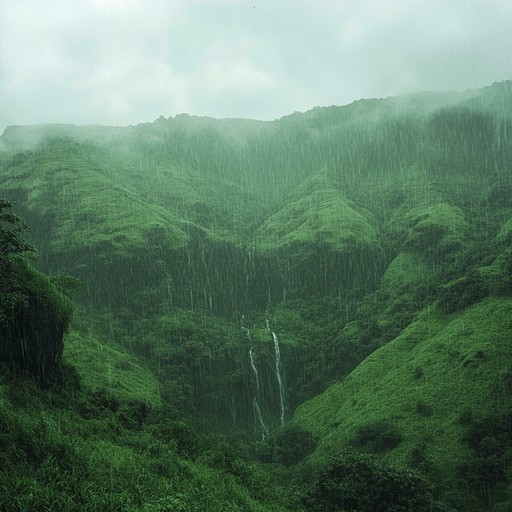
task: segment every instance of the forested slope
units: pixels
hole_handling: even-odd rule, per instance
[[[16,202],[16,210],[31,227],[30,238],[41,254],[35,265],[45,273],[73,275],[84,283],[76,295],[79,306],[69,338],[69,358],[85,375],[106,372],[93,346],[100,341],[121,370],[145,365],[152,375],[141,388],[150,398],[158,387],[160,399],[186,415],[199,430],[230,435],[251,442],[264,438],[288,421],[315,436],[318,445],[310,464],[325,463],[341,449],[351,446],[381,454],[387,460],[421,469],[456,506],[473,510],[506,501],[510,464],[504,449],[495,449],[503,471],[482,489],[467,483],[482,476],[471,464],[485,457],[467,438],[492,416],[500,424],[509,418],[508,377],[512,367],[507,316],[511,309],[512,157],[511,82],[502,82],[479,90],[359,101],[344,107],[317,108],[270,122],[201,118],[182,115],[132,127],[63,126],[10,127],[1,135],[0,195]],[[371,436],[390,425],[393,446],[380,447]],[[279,462],[277,440],[264,458]],[[359,440],[369,427],[369,442]],[[129,395],[119,382],[116,391]]]

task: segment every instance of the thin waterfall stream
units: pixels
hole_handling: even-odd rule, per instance
[[[281,372],[280,355],[280,347],[278,338],[276,334],[270,328],[270,323],[268,319],[266,319],[267,330],[271,333],[273,340],[274,344],[275,356],[275,371],[279,389],[280,407],[280,418],[281,426],[285,425],[284,424],[285,408],[285,396],[284,389]]]
[[[261,401],[260,380],[255,357],[252,345],[249,349],[249,357],[250,363],[254,377],[255,383],[255,393],[252,401],[257,421],[261,430],[262,440],[268,435],[269,431],[268,427],[265,422],[262,415],[260,401]],[[242,325],[242,329],[246,334],[252,344],[252,340],[249,329],[243,326]]]

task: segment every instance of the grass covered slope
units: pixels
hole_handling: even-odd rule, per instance
[[[147,246],[153,232],[161,229],[169,246],[180,247],[186,243],[186,235],[180,228],[180,219],[175,218],[167,209],[145,202],[135,187],[124,179],[115,179],[108,168],[109,158],[99,147],[67,137],[58,139],[47,139],[33,151],[18,154],[16,159],[8,165],[3,181],[4,193],[11,192],[27,210],[26,218],[36,232],[42,220],[47,223],[46,233],[51,244],[48,249],[53,253],[65,253],[70,250],[85,251],[110,246],[122,256],[124,252],[139,250]],[[119,172],[125,172],[123,159],[116,162]]]
[[[512,150],[506,135],[510,119],[496,115],[492,107],[498,94],[505,105],[509,88],[496,86],[467,94],[432,95],[359,101],[347,106],[318,109],[267,123],[179,116],[127,128],[55,126],[9,128],[2,137],[5,149],[0,153],[0,184],[32,227],[34,241],[42,254],[41,269],[52,273],[62,271],[79,276],[90,285],[89,290],[102,287],[89,301],[115,305],[143,288],[153,288],[169,277],[174,282],[173,302],[180,307],[201,307],[225,316],[239,316],[249,309],[263,309],[269,301],[339,295],[348,289],[368,290],[377,285],[388,262],[403,248],[422,251],[426,244],[439,249],[440,256],[464,241],[468,229],[493,218],[498,202],[508,200],[500,191],[510,182],[507,169]],[[494,190],[484,205],[482,190]],[[479,97],[481,103],[467,102]]]
[[[69,384],[58,392],[52,390],[43,392],[31,382],[21,379],[13,380],[1,370],[0,378],[0,510],[15,512],[51,510],[57,512],[85,511],[162,512],[168,511],[199,512],[249,511],[254,512],[287,511],[282,494],[258,467],[240,458],[223,443],[212,439],[202,444],[185,423],[164,408],[149,408],[141,402],[123,400],[104,391],[89,393]]]
[[[129,354],[123,347],[116,347],[91,334],[86,335],[77,331],[73,331],[67,334],[64,344],[64,360],[75,367],[80,375],[83,385],[91,391],[106,390],[125,400],[135,400],[152,405],[157,405],[161,404],[158,381],[147,368],[142,365],[133,354]]]
[[[265,251],[277,250],[295,245],[307,244],[312,242],[321,244],[328,250],[351,253],[355,248],[370,250],[377,246],[378,240],[375,230],[366,218],[351,207],[348,200],[323,176],[317,175],[310,179],[296,190],[280,210],[266,219],[258,230],[259,247]]]
[[[380,238],[372,214],[348,199],[334,184],[324,172],[311,177],[291,192],[278,211],[268,216],[257,229],[255,236],[257,250],[277,267],[278,277],[275,282],[281,282],[284,289],[283,295],[298,298],[339,294],[341,288],[353,287],[356,281],[363,287],[360,277],[365,274],[368,279],[366,285],[375,277],[372,272],[380,250]]]
[[[512,328],[512,300],[505,298],[492,298],[474,305],[463,312],[449,315],[434,309],[424,311],[399,337],[373,353],[340,383],[334,385],[322,394],[300,406],[296,412],[293,421],[313,432],[320,440],[312,459],[318,463],[324,463],[343,448],[354,446],[381,454],[387,461],[407,465],[418,465],[436,477],[442,486],[454,487],[459,470],[470,458],[470,448],[465,440],[467,422],[493,415],[510,413],[512,406],[510,391],[510,380],[512,373],[512,353],[510,349],[510,332]],[[462,493],[469,482],[459,481],[454,493]]]

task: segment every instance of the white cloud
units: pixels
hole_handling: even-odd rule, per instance
[[[512,3],[508,0],[288,0],[22,0],[0,0],[0,131],[7,124],[62,122],[118,124],[138,123],[181,112],[222,117],[275,118],[296,110],[305,110],[316,105],[343,104],[361,97],[384,96],[425,89],[466,89],[510,78]]]
[[[243,60],[232,62],[214,62],[206,66],[204,74],[204,84],[213,92],[223,92],[230,93],[242,91],[248,92],[255,91],[268,87],[273,84],[272,78],[257,68],[251,63]]]

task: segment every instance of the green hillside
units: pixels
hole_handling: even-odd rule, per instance
[[[354,445],[371,452],[381,453],[385,460],[399,464],[416,466],[431,472],[448,494],[458,494],[457,499],[461,502],[470,490],[470,482],[462,480],[458,473],[471,459],[472,452],[464,436],[473,424],[486,418],[510,414],[512,405],[510,391],[510,336],[512,305],[511,299],[489,299],[471,307],[460,314],[447,315],[436,310],[424,311],[401,335],[372,354],[341,382],[332,386],[320,396],[300,406],[293,419],[319,437],[320,441],[312,457],[316,463],[329,458],[341,450]],[[477,483],[482,494],[490,491],[483,479]],[[496,492],[504,500],[507,495],[501,481]]]
[[[359,485],[376,490],[376,502],[407,503],[401,510],[479,510],[506,511],[512,501],[510,406],[512,275],[512,129],[510,81],[462,93],[426,93],[394,98],[361,100],[346,106],[318,108],[270,122],[178,116],[129,127],[54,125],[8,127],[0,138],[1,251],[0,342],[5,345],[2,374],[5,461],[13,476],[1,473],[0,488],[8,490],[4,508],[15,503],[17,474],[27,473],[18,489],[27,498],[12,510],[51,507],[50,499],[64,500],[76,492],[85,511],[92,491],[83,482],[102,487],[97,500],[112,498],[111,510],[207,510],[204,496],[212,495],[212,510],[332,510],[338,493],[352,489],[355,510],[368,510],[358,501]],[[127,483],[141,465],[144,482],[138,495],[119,483],[128,463]],[[110,459],[110,489],[94,467]],[[74,468],[85,473],[71,481],[79,490],[60,485]],[[382,488],[398,484],[396,497],[379,498]],[[59,449],[68,453],[68,467],[57,465]],[[20,236],[37,248],[38,258],[27,263],[32,248]],[[25,232],[9,203],[30,228]],[[34,378],[43,389],[30,388]],[[53,509],[70,510],[64,502]]]
[[[0,384],[0,421],[2,426],[0,462],[0,509],[5,511],[50,510],[69,511],[74,510],[95,511],[99,510],[148,511],[180,510],[184,511],[223,510],[244,511],[288,510],[283,494],[255,464],[239,458],[222,440],[209,439],[207,443],[197,438],[186,423],[177,418],[173,412],[135,399],[132,392],[130,400],[118,398],[118,387],[113,388],[114,395],[104,390],[92,392],[67,385],[65,392],[42,392],[33,383],[20,379],[14,380],[2,372]],[[138,398],[146,398],[143,393]]]

